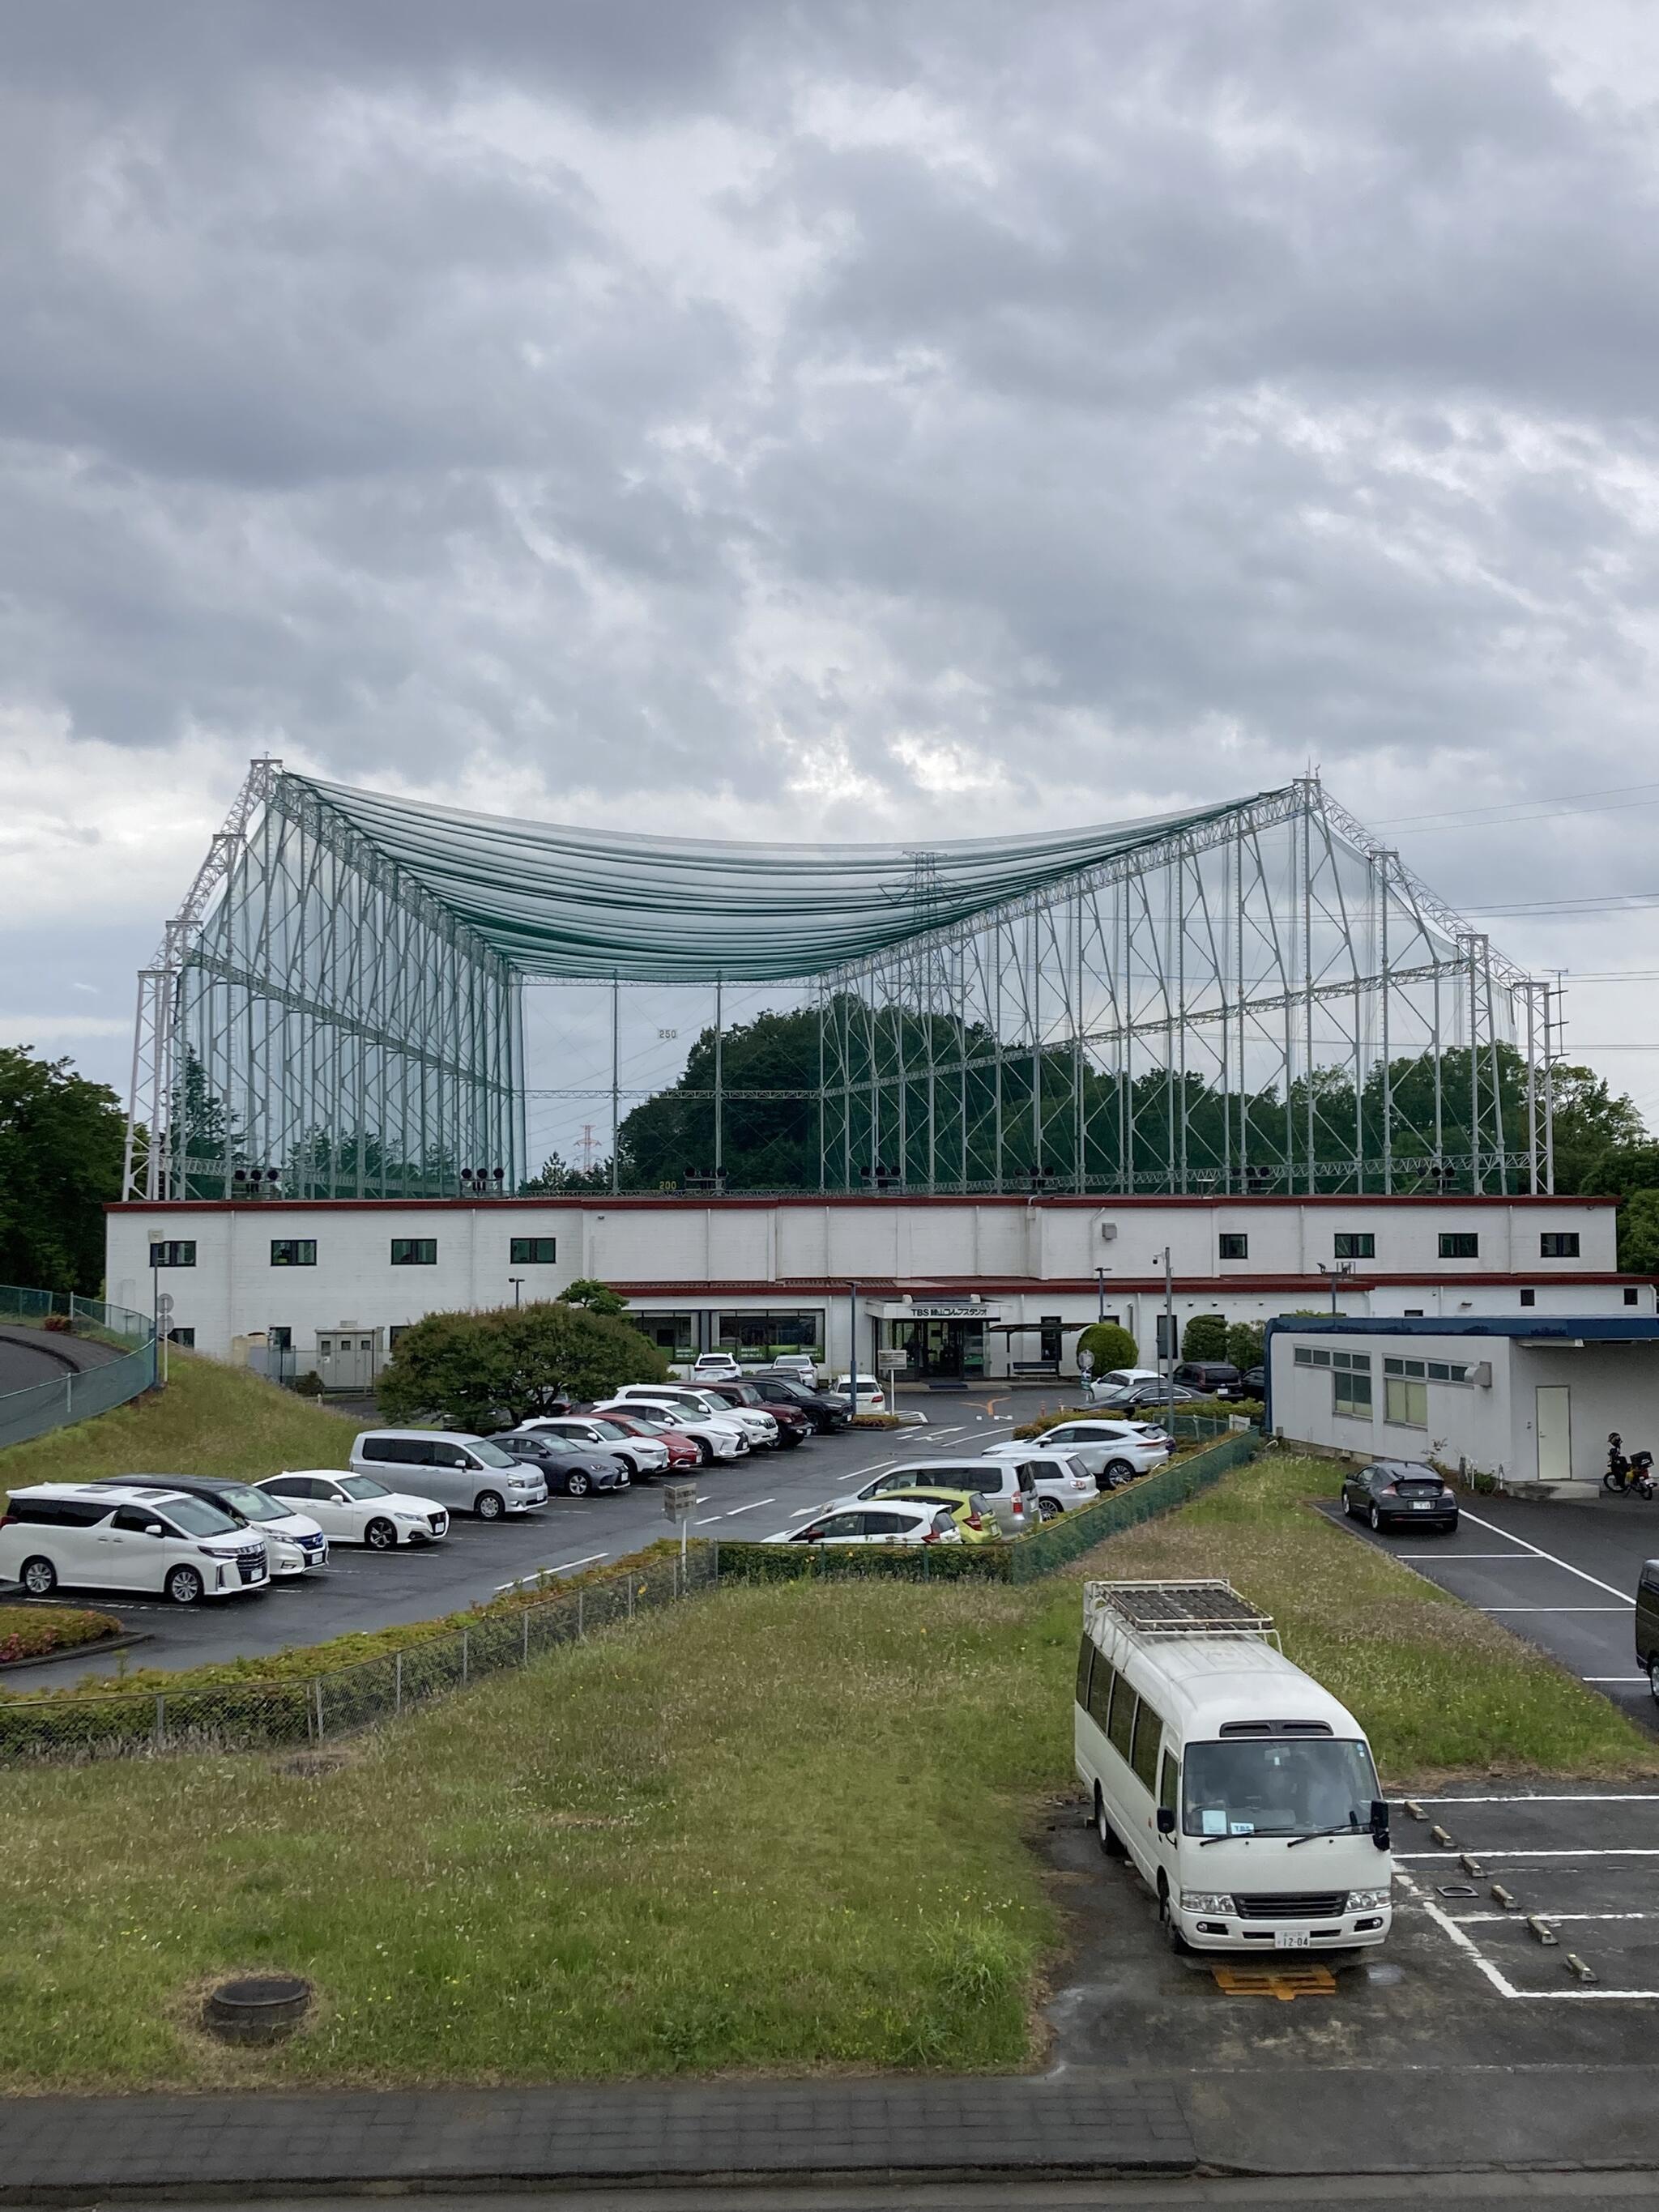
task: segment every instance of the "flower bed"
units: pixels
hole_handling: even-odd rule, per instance
[[[121,1624],[112,1617],[90,1610],[0,1605],[0,1667],[22,1661],[53,1656],[100,1641],[120,1632]]]

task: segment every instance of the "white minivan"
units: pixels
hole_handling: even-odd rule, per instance
[[[46,1484],[13,1491],[0,1522],[0,1581],[17,1581],[33,1598],[48,1598],[59,1585],[163,1595],[179,1605],[264,1590],[270,1582],[265,1545],[258,1533],[207,1500],[142,1482],[134,1486]]]
[[[1380,1946],[1391,1930],[1393,1871],[1388,1817],[1364,1731],[1339,1702],[1283,1655],[1273,1625],[1224,1581],[1087,1583],[1074,1703],[1074,1759],[1103,1852],[1129,1858],[1154,1894],[1170,1948],[1237,1953],[1341,1950]]]

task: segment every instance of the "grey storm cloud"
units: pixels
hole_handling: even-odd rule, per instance
[[[0,35],[0,711],[166,764],[205,737],[225,761],[270,746],[344,778],[447,787],[527,776],[571,812],[672,825],[677,808],[856,836],[868,821],[976,830],[983,787],[1035,823],[1087,799],[1096,814],[1269,784],[1317,758],[1362,815],[1630,781],[1654,684],[1658,58],[1620,5],[1174,0],[152,0],[8,10]],[[1428,857],[1474,901],[1526,895],[1491,842],[1474,835]],[[1561,865],[1591,865],[1589,829],[1558,843]]]

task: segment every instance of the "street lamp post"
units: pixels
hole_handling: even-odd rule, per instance
[[[855,1281],[849,1284],[849,1427],[855,1419],[857,1412],[859,1370],[857,1339],[858,1334],[857,1307],[858,1285]]]
[[[1328,1266],[1322,1262],[1316,1263],[1319,1272],[1328,1279],[1330,1291],[1332,1315],[1338,1314],[1338,1288],[1340,1282],[1352,1275],[1355,1271],[1351,1261],[1338,1261]]]
[[[521,1291],[523,1278],[508,1278],[514,1291],[514,1309],[521,1307]]]
[[[1103,1267],[1097,1267],[1096,1271],[1097,1284],[1097,1322],[1103,1323],[1105,1318],[1104,1307],[1105,1299],[1104,1283],[1105,1270]]]

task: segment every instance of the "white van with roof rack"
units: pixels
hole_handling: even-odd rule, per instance
[[[1339,1950],[1380,1946],[1391,1930],[1393,1871],[1388,1814],[1364,1729],[1333,1696],[1284,1656],[1274,1625],[1224,1581],[1087,1583],[1074,1704],[1074,1758],[1103,1852],[1129,1857],[1158,1899],[1160,1921],[1172,1948],[1236,1952]]]

